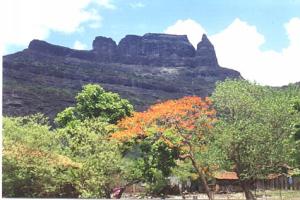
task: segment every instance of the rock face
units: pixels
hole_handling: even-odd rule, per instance
[[[161,34],[149,33],[142,36],[128,35],[119,42],[118,49],[119,61],[129,64],[144,64],[156,66],[178,66],[183,64],[187,64],[195,55],[195,50],[193,46],[188,42],[187,36],[183,35],[175,35]]]
[[[3,115],[26,115],[38,112],[44,113],[52,119],[56,114],[74,103],[74,97],[84,84],[91,83],[98,83],[106,89],[119,93],[122,97],[130,100],[137,110],[143,110],[155,102],[170,99],[191,95],[206,96],[211,94],[217,81],[227,78],[239,78],[240,74],[236,71],[220,67],[213,46],[204,34],[202,40],[198,45],[196,51],[185,36],[149,33],[142,36],[128,35],[121,40],[118,45],[110,38],[99,36],[93,42],[93,49],[88,51],[79,51],[38,40],[33,40],[25,50],[3,57]]]
[[[110,38],[99,36],[94,39],[93,44],[93,49],[89,51],[76,50],[56,45],[50,44],[44,41],[36,40],[31,41],[27,50],[55,56],[68,57],[76,58],[90,61],[122,63],[127,64],[149,65],[154,66],[164,66],[169,67],[182,66],[186,65],[191,67],[204,66],[219,67],[215,51],[213,46],[204,33],[202,39],[197,46],[197,50],[196,51],[189,41],[186,35],[175,35],[152,33],[148,33],[143,36],[132,35],[128,35],[123,38],[118,45]]]
[[[29,45],[28,48],[30,50],[36,51],[39,52],[43,52],[43,53],[52,55],[57,56],[66,56],[72,53],[72,49],[71,49],[64,47],[56,45],[53,45],[48,43],[44,41],[38,40],[32,40]]]
[[[172,57],[193,57],[195,54],[195,50],[193,46],[189,42],[185,35],[179,35],[157,34],[149,33],[142,36],[129,35],[124,38],[120,41],[119,48],[119,52],[121,56],[139,57],[139,56],[151,58]]]
[[[93,45],[93,51],[96,55],[96,59],[100,61],[113,61],[117,55],[117,45],[115,41],[114,42],[111,38],[101,37],[103,36],[99,36],[95,38],[92,45]]]
[[[62,46],[56,45],[51,44],[44,41],[38,40],[32,40],[29,45],[27,49],[24,51],[28,51],[40,53],[54,56],[65,57],[70,57],[82,59],[91,60],[95,60],[95,54],[90,51],[78,50],[76,50],[68,48]]]
[[[196,57],[197,57],[199,63],[200,63],[207,66],[218,66],[218,63],[216,55],[214,48],[214,47],[211,42],[210,42],[205,34],[203,34],[202,39],[198,44],[197,47]]]

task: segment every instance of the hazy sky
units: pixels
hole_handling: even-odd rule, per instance
[[[2,54],[13,53],[24,49],[32,39],[41,39],[56,44],[78,49],[91,49],[92,40],[99,35],[110,37],[117,42],[127,34],[133,34],[142,35],[149,32],[162,32],[176,34],[187,34],[190,41],[195,47],[203,33],[207,34],[215,47],[220,66],[239,70],[244,78],[266,85],[272,85],[277,86],[300,81],[300,0],[185,0],[60,0],[1,0],[0,5],[1,34]]]

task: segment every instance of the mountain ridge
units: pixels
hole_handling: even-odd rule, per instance
[[[56,114],[74,103],[74,97],[84,84],[91,83],[98,83],[108,90],[119,93],[122,97],[130,100],[137,110],[144,110],[150,105],[156,102],[190,95],[207,96],[213,91],[215,82],[227,78],[242,78],[239,72],[219,66],[213,45],[204,34],[196,49],[191,44],[185,35],[174,35],[155,33],[148,33],[142,36],[126,35],[118,44],[110,38],[99,36],[94,39],[92,50],[76,50],[38,40],[32,40],[26,50],[3,57],[3,115],[26,115],[41,111],[52,119]]]
[[[188,40],[187,35],[176,35],[152,33],[148,33],[142,36],[132,35],[127,35],[120,40],[119,44],[110,38],[101,36],[98,36],[94,39],[91,50],[77,50],[57,45],[51,44],[41,40],[32,40],[29,45],[27,50],[45,53],[56,56],[60,56],[71,57],[86,60],[91,60],[99,62],[114,62],[128,64],[143,64],[159,66],[165,65],[174,66],[187,65],[191,67],[201,64],[208,65],[212,67],[218,66],[218,64],[213,45],[210,42],[204,33],[202,39],[198,44],[196,50]]]

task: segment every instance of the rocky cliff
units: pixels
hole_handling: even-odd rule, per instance
[[[100,83],[105,89],[117,92],[123,97],[129,99],[134,105],[137,110],[141,110],[158,101],[190,95],[208,96],[213,91],[215,82],[227,78],[240,78],[239,72],[219,66],[213,45],[204,34],[196,49],[192,46],[185,35],[173,35],[148,33],[143,36],[127,35],[118,44],[110,38],[100,36],[95,38],[93,42],[93,49],[88,51],[76,50],[48,43],[44,41],[36,40],[31,41],[27,49],[20,52],[3,57],[3,115],[25,115],[38,112],[42,112],[52,118],[60,111],[74,103],[74,97],[84,84],[91,83]]]

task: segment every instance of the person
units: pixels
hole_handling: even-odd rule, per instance
[[[125,187],[117,187],[115,188],[114,188],[112,192],[113,192],[112,195],[113,198],[120,199],[125,189]]]
[[[292,189],[293,183],[293,179],[290,175],[288,178],[288,188],[291,189]]]
[[[186,199],[186,195],[188,194],[187,190],[184,190],[182,193],[182,198],[185,199]]]

